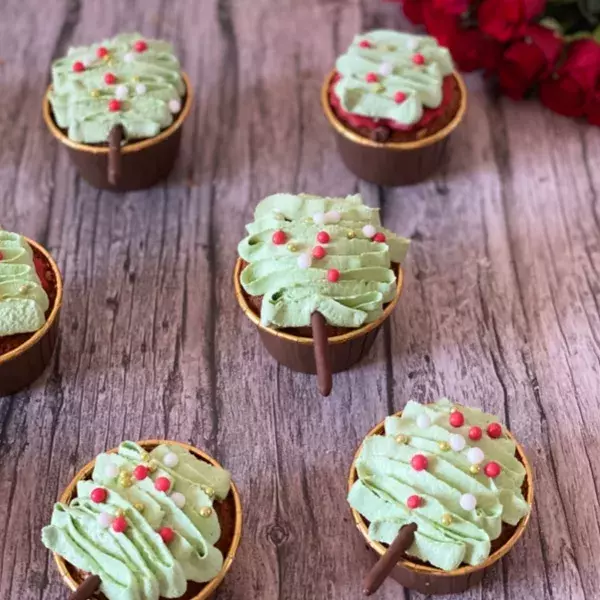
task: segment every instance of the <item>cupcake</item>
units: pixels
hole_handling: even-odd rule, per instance
[[[434,38],[387,30],[375,30],[355,37],[347,52],[337,59],[335,69],[327,77],[322,88],[321,101],[326,116],[335,131],[339,151],[346,166],[358,177],[380,185],[395,186],[420,182],[431,176],[441,165],[448,136],[462,120],[466,107],[466,89],[461,77],[455,70],[449,51],[439,45]]]
[[[404,260],[409,242],[381,226],[378,209],[365,206],[360,195],[332,198],[306,194],[276,194],[263,199],[255,210],[254,221],[247,226],[248,235],[238,246],[239,257],[234,277],[237,298],[246,315],[257,325],[263,343],[276,360],[296,371],[321,374],[319,368],[326,361],[332,373],[346,370],[368,352],[382,323],[390,314],[398,300],[402,286],[400,263]]]
[[[41,375],[52,358],[57,338],[59,317],[62,300],[62,282],[57,265],[45,249],[21,235],[0,229],[0,396],[12,394],[26,387]]]
[[[50,524],[42,530],[42,542],[53,553],[62,576],[71,589],[89,587],[89,581],[98,586],[103,598],[109,600],[157,600],[161,598],[178,598],[182,600],[200,600],[210,597],[231,566],[241,535],[241,504],[229,473],[213,459],[193,447],[170,441],[147,441],[137,443],[124,441],[118,448],[102,454],[80,471],[54,508]]]
[[[522,449],[507,430],[491,415],[441,399],[436,403],[424,405],[409,401],[401,414],[389,417],[369,433],[356,454],[349,478],[349,501],[356,524],[368,543],[379,555],[383,555],[405,525],[417,526],[403,557],[390,574],[405,587],[429,594],[461,592],[482,580],[484,571],[510,550],[522,534],[528,522],[533,499],[533,486],[531,469]]]
[[[179,150],[182,124],[189,113],[192,99],[192,91],[187,77],[183,72],[170,44],[164,41],[145,39],[138,33],[118,35],[91,46],[71,48],[66,56],[55,61],[52,66],[52,81],[44,100],[44,118],[51,132],[68,150],[81,175],[95,187],[119,190],[133,190],[149,187],[169,175]]]

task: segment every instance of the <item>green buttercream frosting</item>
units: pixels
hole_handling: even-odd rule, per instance
[[[494,417],[475,409],[459,407],[465,419],[462,427],[451,427],[449,419],[453,405],[447,398],[433,404],[423,405],[409,401],[400,417],[388,417],[385,422],[385,434],[366,438],[356,463],[358,478],[351,489],[348,499],[351,506],[369,521],[369,538],[391,545],[403,525],[415,522],[418,527],[414,541],[406,553],[443,570],[453,570],[463,563],[470,565],[482,564],[490,554],[491,542],[500,536],[503,523],[515,526],[530,510],[521,490],[526,474],[524,466],[515,456],[516,445],[503,429],[501,437],[492,439],[486,432],[487,425],[495,421]],[[415,454],[424,454],[428,462],[426,470],[416,471],[410,463]],[[496,479],[485,475],[485,464],[495,461],[502,469]],[[472,426],[479,426],[484,431],[480,440],[472,441],[467,433]],[[420,506],[410,509],[406,502],[411,495],[420,497]],[[471,469],[476,465],[481,468],[476,474]]]
[[[24,333],[32,333],[40,329],[46,321],[45,314],[49,307],[49,299],[41,284],[35,269],[32,250],[23,236],[0,229],[0,337]]]
[[[66,57],[54,61],[52,68],[52,89],[48,96],[57,126],[67,130],[69,138],[75,141],[92,144],[106,142],[113,125],[122,124],[128,139],[151,138],[170,125],[180,110],[185,88],[179,62],[170,44],[159,40],[144,39],[140,33],[118,35],[91,46],[71,48]],[[112,111],[108,108],[111,100],[119,100],[121,109]]]
[[[223,556],[215,546],[221,534],[219,520],[213,508],[213,499],[225,499],[230,490],[230,473],[199,460],[182,448],[174,445],[160,445],[148,454],[134,442],[123,442],[116,454],[100,454],[96,460],[91,480],[78,481],[77,496],[69,505],[59,503],[55,505],[50,525],[42,530],[42,541],[47,548],[57,553],[77,568],[99,576],[102,581],[101,590],[109,600],[156,600],[160,597],[176,598],[186,593],[187,581],[206,582],[218,575],[223,563]],[[128,525],[123,533],[116,533],[110,524],[118,515],[120,510]],[[107,491],[105,502],[96,503],[91,499],[92,491],[99,486]],[[144,479],[138,480],[132,474],[137,465],[148,465],[151,470]],[[171,484],[167,492],[156,490],[154,481],[165,476]],[[164,541],[158,531],[166,527],[173,531],[172,540]]]
[[[390,264],[404,261],[409,242],[381,226],[378,209],[366,207],[359,194],[341,198],[307,195],[275,194],[262,200],[256,208],[253,222],[246,227],[249,234],[238,246],[239,256],[249,264],[241,274],[240,281],[245,291],[252,296],[262,296],[261,323],[276,328],[309,326],[313,312],[319,311],[330,325],[353,328],[375,320],[382,314],[383,305],[391,301],[395,295],[396,277]],[[325,252],[324,258],[313,258],[312,253],[315,246],[321,246]],[[273,237],[274,232],[284,232],[285,243],[275,244]],[[316,235],[325,231],[329,236],[328,243],[319,242]],[[327,274],[331,270],[339,271],[338,281],[330,281]],[[385,242],[371,241],[375,233],[384,234]]]
[[[374,119],[389,119],[402,126],[409,127],[417,123],[423,115],[424,108],[436,109],[441,105],[443,98],[443,79],[455,70],[449,50],[440,46],[434,38],[387,30],[375,30],[355,37],[347,52],[337,59],[336,70],[340,76],[334,87],[334,91],[345,111]],[[422,57],[424,64],[415,64],[415,56]],[[404,94],[405,100],[397,101],[398,93]]]

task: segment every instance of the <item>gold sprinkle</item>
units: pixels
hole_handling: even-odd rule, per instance
[[[112,67],[114,65],[114,61],[109,57],[107,61],[105,62],[107,62],[107,66]]]
[[[90,92],[90,96],[94,98],[98,98],[100,95],[100,90],[96,89],[92,89]]]
[[[293,243],[288,243],[287,245],[287,249],[291,252],[295,252],[297,249],[296,245]]]
[[[140,513],[144,511],[145,507],[143,503],[134,503],[134,508]]]
[[[452,516],[448,513],[442,514],[441,521],[444,526],[449,526],[453,521]]]
[[[116,517],[124,517],[125,515],[125,511],[122,509],[117,509],[115,513]]]
[[[140,77],[136,75],[131,78],[131,79],[133,82],[137,82],[136,83],[140,81]]]
[[[356,233],[353,231],[351,230],[346,233],[348,239],[354,239],[356,237]]]
[[[142,462],[148,462],[150,459],[150,455],[149,453],[144,451],[140,455]]]
[[[311,217],[306,217],[304,220],[305,223],[313,223],[313,218]]]
[[[212,499],[215,495],[215,491],[212,487],[208,486],[203,486],[202,488],[205,493],[208,497]]]
[[[30,291],[30,286],[27,284],[23,284],[19,289],[19,293],[21,294],[25,294]]]
[[[395,437],[395,441],[400,444],[407,444],[409,441],[409,437],[403,434],[400,434]]]
[[[111,58],[110,52],[108,52],[102,57],[105,62],[108,62]]]
[[[150,460],[148,467],[151,473],[154,473],[157,469],[158,467],[158,463],[154,460]]]
[[[373,91],[376,93],[382,93],[385,91],[385,87],[379,82],[377,82],[373,84]]]
[[[205,518],[206,518],[210,517],[212,514],[212,508],[207,506],[203,506],[205,507],[200,508],[199,515]]]
[[[450,450],[450,445],[448,442],[444,441],[440,441],[438,444],[439,448],[443,451],[446,452]]]
[[[477,474],[479,473],[481,469],[479,465],[471,465],[469,469],[472,474]]]
[[[121,486],[126,488],[131,487],[133,483],[132,480],[131,474],[125,471],[121,471],[121,472],[118,477],[118,482]]]

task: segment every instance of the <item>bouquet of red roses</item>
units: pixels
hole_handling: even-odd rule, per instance
[[[510,98],[519,99],[536,92],[544,105],[563,115],[575,117],[585,116],[593,124],[600,126],[600,0],[395,0],[401,2],[406,16],[414,23],[424,25],[429,34],[437,38],[439,43],[449,48],[458,67],[466,71],[481,69],[497,76],[500,88]]]

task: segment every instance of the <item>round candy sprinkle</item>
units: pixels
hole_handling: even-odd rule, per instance
[[[382,62],[378,70],[379,74],[383,76],[389,76],[393,71],[393,66],[391,63],[387,62]]]
[[[425,58],[422,54],[418,53],[417,53],[413,55],[412,60],[415,65],[424,65],[425,63]]]
[[[349,230],[346,235],[347,239],[351,240],[355,238],[356,237],[356,233],[354,231],[350,230]]]
[[[319,243],[323,244],[327,244],[330,240],[330,235],[325,231],[321,231],[317,234],[316,238]]]
[[[315,246],[312,251],[312,254],[313,258],[317,259],[321,259],[325,257],[326,255],[326,250],[321,246]]]
[[[97,48],[96,52],[96,56],[101,59],[108,55],[108,51],[106,47],[101,46]]]
[[[215,491],[212,487],[208,486],[201,486],[201,488],[208,497],[212,499],[215,495]]]
[[[127,527],[127,522],[124,516],[117,516],[112,522],[112,529],[117,533],[122,533],[126,531]]]
[[[422,502],[422,498],[420,496],[416,495],[412,495],[407,498],[407,499],[406,503],[409,509],[415,509],[421,506]]]
[[[113,521],[113,517],[109,513],[103,512],[102,512],[98,514],[97,519],[98,524],[104,529],[105,529],[109,528]]]
[[[480,471],[481,470],[479,465],[478,464],[474,464],[469,467],[469,471],[473,474],[478,474]]]
[[[145,505],[142,503],[134,503],[133,505],[135,509],[136,510],[141,513],[145,510]]]
[[[164,456],[163,461],[163,462],[167,467],[172,468],[177,466],[179,462],[179,457],[173,452],[169,452]]]
[[[470,511],[476,508],[477,501],[474,495],[469,493],[466,493],[461,495],[459,502],[461,507],[465,510]]]
[[[81,61],[75,61],[72,66],[72,70],[75,72],[82,72],[85,70],[85,66],[83,62]]]
[[[211,516],[212,514],[212,508],[208,506],[205,506],[200,508],[199,513],[201,517],[207,518]]]
[[[450,446],[454,451],[459,452],[465,448],[466,444],[465,438],[459,434],[451,434],[449,437],[449,442]]]
[[[119,469],[118,468],[114,463],[111,462],[106,465],[104,473],[109,478],[115,478],[117,477],[119,473]]]
[[[440,450],[446,452],[450,450],[451,448],[449,443],[445,441],[441,441],[437,443]]]
[[[313,220],[315,224],[321,225],[325,223],[325,213],[321,212],[315,212],[313,216]]]
[[[176,114],[180,112],[181,108],[181,104],[179,100],[175,99],[171,99],[168,104],[169,109],[172,114]]]
[[[128,87],[126,85],[120,84],[122,85],[118,85],[115,89],[115,97],[120,100],[124,100],[128,97],[129,93]]]
[[[335,210],[333,210],[326,212],[324,216],[325,218],[325,223],[329,223],[333,224],[338,223],[341,219],[341,215],[339,211]]]
[[[186,503],[186,499],[184,495],[182,493],[178,492],[173,492],[170,496],[171,499],[179,509],[184,507]]]
[[[374,226],[369,224],[368,224],[364,226],[363,225],[362,232],[367,238],[371,238],[376,234],[376,230]]]
[[[380,232],[379,232],[375,234],[372,239],[373,241],[379,243],[383,243],[386,241],[386,237],[384,233]]]
[[[449,422],[451,426],[456,428],[461,427],[464,423],[464,416],[460,411],[456,411],[451,413],[449,418]]]
[[[448,526],[452,524],[453,521],[452,516],[451,514],[447,513],[446,513],[442,515],[441,520],[441,521],[444,526]]]
[[[394,97],[394,101],[399,104],[405,101],[407,97],[407,96],[404,92],[400,91],[399,91],[395,93]]]
[[[149,470],[147,466],[143,465],[139,465],[134,468],[133,472],[133,476],[134,476],[136,480],[140,481],[145,479],[148,475],[149,474]]]
[[[90,499],[95,503],[104,503],[106,500],[108,495],[106,489],[102,488],[94,488],[90,494]]]
[[[415,454],[411,459],[411,465],[415,471],[421,471],[426,469],[428,465],[428,459],[422,454]]]
[[[144,95],[145,94],[147,90],[146,85],[142,83],[138,83],[135,88],[136,94],[140,95]]]
[[[311,267],[312,262],[312,258],[310,254],[306,253],[303,253],[298,256],[297,262],[300,269],[307,269]]]
[[[168,527],[162,527],[158,532],[162,539],[165,544],[169,543],[173,540],[174,536],[174,530]]]
[[[364,39],[359,42],[359,46],[362,48],[371,48],[372,46],[372,45],[368,40]]]
[[[328,281],[334,283],[338,281],[340,277],[340,273],[339,270],[335,269],[329,269],[327,272],[327,277]]]
[[[407,444],[409,441],[409,437],[403,434],[397,434],[399,435],[395,436],[395,441],[399,444]]]
[[[370,83],[374,83],[378,81],[378,77],[376,73],[372,72],[368,72],[366,76],[366,81]]]
[[[416,419],[416,423],[419,428],[424,429],[428,428],[431,424],[431,420],[429,416],[426,414],[419,414]]]
[[[121,108],[121,102],[117,99],[111,99],[108,104],[108,110],[112,112],[116,112],[120,110]]]
[[[481,439],[482,435],[482,430],[480,427],[476,426],[472,426],[469,430],[468,434],[470,439],[474,441],[477,441]]]
[[[85,68],[88,68],[93,62],[93,58],[89,56],[85,56],[82,60],[83,63]]]
[[[135,59],[135,57],[133,53],[129,52],[125,54],[124,54],[123,58],[124,62],[129,63],[133,62]]]
[[[111,85],[115,83],[116,81],[116,76],[112,73],[109,72],[104,75],[104,81],[107,85]]]
[[[482,450],[477,447],[473,447],[468,450],[467,455],[467,459],[470,464],[476,465],[480,463],[484,460],[485,456]]]
[[[487,433],[489,437],[496,439],[501,437],[502,433],[502,426],[498,423],[492,423],[488,425],[487,429]]]
[[[140,53],[146,51],[148,47],[146,42],[143,40],[138,40],[133,44],[133,48],[136,52]]]
[[[288,251],[293,252],[294,252],[298,249],[297,248],[295,244],[290,242],[291,243],[288,243],[286,247]]]
[[[501,467],[496,461],[491,461],[486,464],[484,468],[484,472],[486,476],[491,478],[495,478],[499,475],[501,471]]]
[[[273,244],[277,245],[281,245],[285,243],[286,243],[287,237],[284,231],[280,230],[278,230],[274,232],[272,236],[272,240]]]
[[[169,479],[165,477],[159,477],[155,480],[154,485],[155,489],[159,491],[166,492],[168,491],[171,485],[171,483]]]

